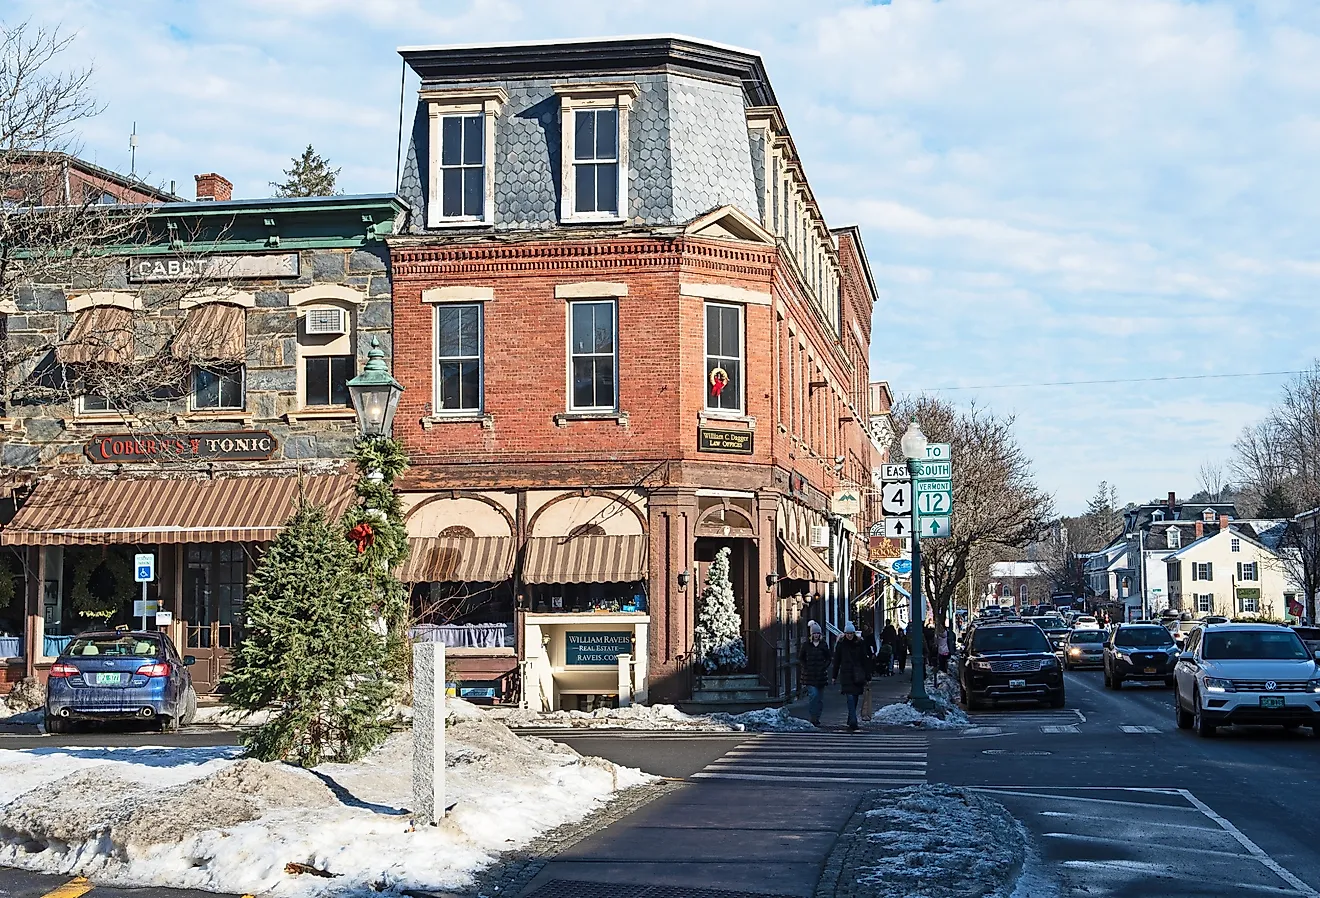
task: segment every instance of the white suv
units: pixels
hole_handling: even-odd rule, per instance
[[[1210,624],[1193,630],[1175,668],[1175,711],[1178,728],[1194,728],[1200,736],[1212,736],[1217,727],[1238,724],[1274,724],[1290,728],[1305,725],[1320,733],[1320,663],[1290,628],[1265,624]]]

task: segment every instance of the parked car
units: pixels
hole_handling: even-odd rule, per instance
[[[1291,628],[1299,637],[1308,650],[1312,652],[1320,652],[1320,627],[1294,626]]]
[[[1173,638],[1175,643],[1180,649],[1184,647],[1187,639],[1193,629],[1197,626],[1194,622],[1177,619],[1171,619],[1165,621],[1164,625]]]
[[[1070,632],[1065,650],[1064,665],[1065,669],[1070,670],[1088,666],[1102,667],[1104,659],[1104,645],[1107,635],[1097,627],[1087,629],[1075,629]]]
[[[1308,649],[1295,631],[1278,624],[1210,624],[1193,632],[1186,652],[1182,653],[1176,666],[1175,707],[1177,727],[1194,729],[1201,736],[1212,736],[1218,727],[1239,724],[1269,724],[1292,728],[1306,724],[1320,735],[1315,704],[1320,695],[1320,656]]]
[[[1162,680],[1167,686],[1173,686],[1174,670],[1179,652],[1171,634],[1160,624],[1123,624],[1114,630],[1104,645],[1104,681],[1107,688],[1120,689],[1126,680]]]
[[[1070,629],[1061,617],[1053,614],[1024,618],[1042,629],[1048,638],[1053,649],[1059,655],[1063,654]]]
[[[130,719],[159,722],[162,729],[168,731],[193,722],[198,701],[187,667],[195,663],[192,656],[181,657],[166,634],[153,631],[109,631],[88,633],[75,637],[52,665],[48,678],[45,722],[47,733],[66,733],[79,721]]]
[[[983,622],[969,630],[966,652],[959,658],[957,672],[967,710],[973,712],[986,703],[1002,699],[1034,699],[1047,702],[1053,707],[1060,708],[1065,704],[1065,689],[1062,669],[1044,633],[1038,626],[1021,621]]]
[[[1074,629],[1101,629],[1097,618],[1090,615],[1079,615],[1073,622]]]

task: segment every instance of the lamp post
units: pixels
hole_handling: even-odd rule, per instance
[[[924,711],[932,709],[933,703],[926,691],[924,680],[924,618],[919,519],[914,495],[911,513],[910,537],[912,541],[912,569],[911,610],[908,630],[911,635],[914,624],[918,630],[912,640],[912,681],[910,702],[916,709]],[[924,459],[928,442],[918,423],[914,418],[900,440],[900,447],[905,457],[914,491],[916,479],[915,463]]]
[[[367,364],[361,374],[346,383],[358,421],[359,432],[366,438],[384,438],[391,435],[393,419],[404,387],[392,377],[384,360],[384,352],[380,348],[378,339],[373,338]]]

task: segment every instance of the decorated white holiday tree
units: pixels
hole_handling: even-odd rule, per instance
[[[729,568],[730,549],[726,547],[718,551],[708,571],[701,601],[695,633],[696,651],[706,672],[711,673],[741,671],[747,665],[747,658],[741,634],[741,619],[736,609]]]

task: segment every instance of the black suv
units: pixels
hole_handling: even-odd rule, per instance
[[[1024,618],[1041,628],[1049,640],[1051,647],[1057,654],[1062,655],[1066,649],[1066,644],[1071,629],[1059,614],[1046,614]]]
[[[1178,661],[1179,652],[1173,637],[1165,627],[1157,623],[1120,625],[1112,632],[1104,647],[1104,683],[1109,688],[1120,689],[1126,680],[1159,680],[1172,687],[1174,683],[1174,668]]]
[[[966,650],[959,660],[958,675],[967,711],[975,711],[984,703],[1000,699],[1034,699],[1048,702],[1052,707],[1061,708],[1065,702],[1064,678],[1060,663],[1042,629],[1034,624],[1017,621],[994,622],[986,621],[972,628],[966,638]]]

